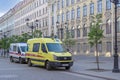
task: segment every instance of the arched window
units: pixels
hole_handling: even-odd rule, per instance
[[[111,21],[109,19],[105,22],[107,22],[106,25],[106,34],[111,34]]]
[[[80,26],[77,26],[77,37],[80,37]]]
[[[83,26],[83,37],[87,36],[87,28],[85,24]]]
[[[120,16],[117,20],[117,32],[120,33]]]

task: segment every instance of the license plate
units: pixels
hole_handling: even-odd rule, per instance
[[[67,64],[62,64],[62,66],[70,66]]]

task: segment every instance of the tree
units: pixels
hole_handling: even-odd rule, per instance
[[[99,15],[94,16],[96,17],[92,16],[92,18],[93,20],[90,25],[90,32],[88,34],[88,38],[89,36],[88,41],[89,39],[89,44],[92,46],[90,47],[95,46],[96,52],[96,58],[97,68],[99,71],[99,61],[98,48],[97,47],[99,43],[101,43],[103,36],[104,38],[103,32],[104,31],[100,29],[100,24],[102,23],[101,16],[102,18],[102,14],[97,14]]]
[[[63,41],[64,44],[67,49],[71,49],[72,46],[75,45],[75,40],[73,39],[72,38],[71,34],[68,30],[67,28],[65,38]]]
[[[42,34],[41,30],[35,30],[33,34],[35,38],[38,38],[42,37]]]

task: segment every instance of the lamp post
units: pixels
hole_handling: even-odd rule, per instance
[[[117,4],[119,4],[119,0],[110,0],[115,6],[115,40],[114,53],[115,51],[114,56],[114,67],[112,71],[113,72],[117,73],[120,72],[119,67],[118,60],[118,56],[117,51],[118,53],[117,42]]]
[[[69,36],[68,25],[67,27],[68,23],[66,22],[65,21],[65,25],[66,33],[66,38],[69,38]]]
[[[57,30],[58,36],[59,37],[60,37],[61,41],[63,36],[62,34],[63,32],[62,23],[61,26],[60,23],[58,21],[56,22],[57,28],[58,32]],[[61,31],[61,35],[60,33],[61,37],[59,35],[59,34],[59,30]],[[59,26],[60,24],[61,27],[59,29]]]
[[[30,21],[28,17],[25,21],[26,21],[26,25],[30,28],[31,28],[32,36],[32,38],[34,38],[33,31],[34,33],[34,28],[38,27],[38,23],[37,25],[38,20],[35,20],[36,27],[33,23],[33,21],[31,25],[30,25],[29,21]]]

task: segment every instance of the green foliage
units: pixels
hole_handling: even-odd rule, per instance
[[[100,42],[101,43],[102,38],[104,37],[103,32],[103,31],[104,30],[100,29],[100,25],[102,22],[101,17],[102,19],[102,14],[99,14],[94,17],[93,15],[92,18],[93,18],[91,23],[90,26],[90,32],[88,34],[88,39],[89,43],[91,46],[91,47],[95,45],[96,51],[96,56],[97,68],[99,71],[99,62],[98,53],[97,46]]]
[[[4,49],[8,49],[11,42],[12,43],[25,42],[27,42],[28,39],[32,38],[31,34],[30,36],[29,33],[25,33],[19,36],[15,35],[14,35],[10,37],[5,37],[1,39],[0,40],[0,47]],[[39,30],[35,30],[34,33],[34,37],[38,37],[36,38],[42,37],[42,32]]]
[[[38,38],[42,37],[42,34],[41,30],[35,30],[33,34],[35,38]]]
[[[71,38],[71,35],[69,31],[67,29],[66,33],[65,38],[63,42],[66,47],[69,48],[71,48],[74,44],[75,46],[75,40]]]
[[[93,17],[94,19],[92,23],[90,25],[90,32],[88,34],[89,39],[88,37],[88,39],[91,46],[93,46],[101,42],[101,39],[104,37],[103,32],[105,31],[100,29],[100,25],[102,21],[101,20],[101,14],[98,15],[95,16],[97,17]]]

